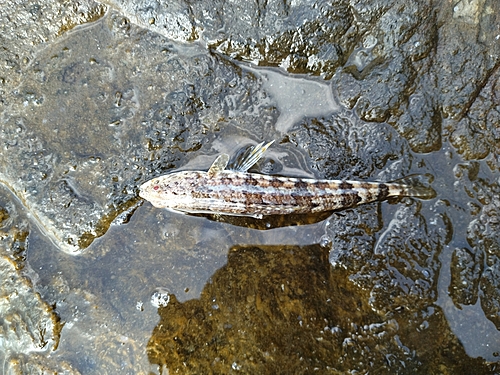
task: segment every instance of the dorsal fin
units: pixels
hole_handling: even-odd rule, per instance
[[[270,145],[271,146],[274,142],[274,140],[266,144],[262,142],[250,148],[243,154],[239,160],[234,163],[231,167],[232,170],[240,172],[246,172],[259,160],[260,160]]]
[[[228,163],[229,159],[229,155],[227,154],[222,154],[218,156],[209,169],[207,173],[209,177],[212,177],[225,169]]]

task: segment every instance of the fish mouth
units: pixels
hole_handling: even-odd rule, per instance
[[[147,196],[146,192],[148,183],[147,182],[140,185],[139,190],[139,197],[144,198],[142,199],[147,199],[146,194]]]

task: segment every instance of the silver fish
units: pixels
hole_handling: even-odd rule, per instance
[[[274,141],[265,144],[263,142],[253,147],[233,169],[226,169],[229,159],[228,154],[221,154],[214,162],[208,171],[180,171],[155,178],[141,185],[139,195],[157,208],[166,208],[177,212],[190,213],[204,213],[246,216],[261,218],[266,215],[305,214],[344,209],[375,201],[381,201],[391,197],[409,196],[425,199],[435,196],[432,188],[425,186],[412,177],[394,182],[383,183],[379,182],[366,182],[342,180],[326,180],[273,176],[247,172],[263,155],[267,149]]]

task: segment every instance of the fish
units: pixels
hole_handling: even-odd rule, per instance
[[[270,175],[247,172],[261,158],[274,141],[253,146],[244,153],[238,162],[228,168],[229,154],[220,154],[207,171],[179,171],[153,178],[140,186],[139,196],[148,201],[155,207],[168,209],[175,212],[191,214],[216,214],[253,217],[259,219],[271,215],[307,214],[341,210],[376,201],[383,201],[393,197],[413,197],[423,199],[432,198],[435,194],[434,190],[422,182],[421,175],[415,175],[391,182],[377,182],[302,178]]]

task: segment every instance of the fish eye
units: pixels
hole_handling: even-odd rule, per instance
[[[159,186],[158,185],[154,185],[153,187],[153,191],[154,189],[155,191],[159,189]]]

